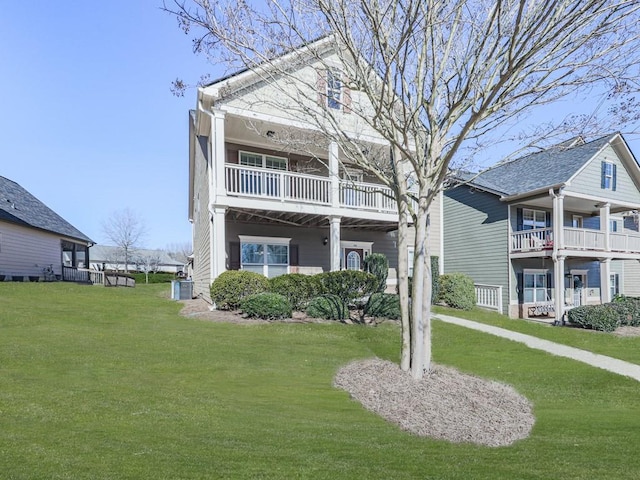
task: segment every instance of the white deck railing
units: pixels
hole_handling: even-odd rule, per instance
[[[501,315],[503,313],[502,298],[502,286],[498,286],[481,284],[475,284],[476,302],[477,306],[498,311]]]
[[[228,194],[240,196],[253,197],[284,201],[294,201],[322,205],[332,205],[331,181],[328,177],[324,177],[278,170],[261,169],[233,164],[226,164],[226,189]],[[397,209],[392,190],[384,185],[340,180],[339,185],[338,206],[387,213],[396,213]]]
[[[604,232],[597,230],[566,227],[563,230],[564,239],[563,244],[557,246],[562,249],[567,249],[597,251],[606,251],[606,236]],[[513,252],[520,252],[549,250],[553,248],[553,228],[543,228],[513,232],[511,236],[511,248]],[[609,239],[610,241],[609,250],[619,252],[640,252],[640,235],[628,233],[610,233]]]

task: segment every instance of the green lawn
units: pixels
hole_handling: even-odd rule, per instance
[[[634,363],[640,364],[640,337],[621,337],[608,333],[565,326],[561,327],[531,320],[514,319],[480,308],[475,308],[471,311],[461,311],[435,305],[433,309],[434,315],[438,313],[460,317],[539,337],[548,340],[583,349]]]
[[[0,479],[238,478],[287,479],[636,479],[640,470],[640,383],[574,362],[528,349],[520,344],[434,321],[434,360],[513,385],[534,403],[537,420],[531,437],[510,447],[490,448],[413,437],[361,408],[347,393],[330,387],[335,371],[349,360],[374,356],[397,360],[400,334],[396,326],[366,327],[335,324],[274,324],[249,326],[211,323],[178,316],[179,304],[166,299],[168,285],[139,286],[134,289],[111,289],[63,284],[4,284],[0,288]]]

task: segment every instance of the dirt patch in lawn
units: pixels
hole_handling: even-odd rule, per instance
[[[640,336],[640,327],[625,326],[617,328],[613,333],[617,336],[624,337],[631,337]]]
[[[415,381],[396,364],[375,358],[351,363],[340,369],[334,380],[334,386],[345,390],[365,408],[398,425],[403,429],[419,436],[426,436],[458,443],[465,442],[495,447],[508,445],[529,435],[535,421],[530,402],[509,386],[461,373],[452,368],[437,365],[420,381]],[[207,302],[201,299],[182,301],[181,315],[206,321],[242,324],[265,324],[269,321],[244,317],[241,312],[212,310]],[[306,316],[303,312],[295,312],[293,318],[280,321],[289,323],[332,322]]]

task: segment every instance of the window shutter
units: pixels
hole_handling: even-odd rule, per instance
[[[517,278],[517,287],[518,303],[523,305],[524,301],[524,276],[523,272],[519,272],[516,274]]]
[[[240,270],[241,266],[240,253],[240,242],[229,242],[229,270]]]
[[[614,293],[615,295],[619,295],[620,293],[620,289],[619,274],[616,273],[615,276],[615,286]]]
[[[351,89],[345,86],[342,90],[342,111],[345,113],[351,113]]]
[[[552,274],[548,272],[546,276],[547,299],[547,300],[551,300],[553,298],[551,292],[552,294],[552,285],[553,281]],[[559,292],[556,288],[556,294],[560,294],[562,292]]]
[[[616,191],[617,177],[617,165],[615,164],[613,164],[612,169],[612,190],[615,191]]]
[[[545,212],[545,219],[546,227],[552,227],[551,212],[546,211],[548,212]]]
[[[606,188],[606,162],[602,161],[601,164],[601,188],[604,189]]]
[[[317,78],[317,101],[320,106],[326,107],[327,83],[326,75],[327,75],[326,70],[318,70],[317,73],[318,77]]]
[[[289,247],[289,265],[292,266],[298,266],[299,264],[299,246],[295,244],[290,244]]]
[[[518,231],[522,231],[523,229],[523,209],[521,208],[517,208],[516,211],[516,222],[517,220],[516,229]]]

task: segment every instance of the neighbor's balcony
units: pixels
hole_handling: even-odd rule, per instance
[[[640,253],[640,234],[634,234],[613,232],[609,233],[609,249],[606,248],[606,234],[599,230],[564,227],[563,232],[564,240],[562,245],[558,245],[558,249],[569,250],[576,250],[600,252],[609,251],[629,253]],[[537,252],[554,249],[553,228],[542,228],[515,232],[511,233],[511,252]]]
[[[240,196],[292,202],[297,202],[329,206],[333,205],[331,180],[326,177],[283,171],[250,168],[228,163],[225,167],[226,173],[226,190],[228,195]],[[396,203],[391,189],[383,185],[339,180],[338,193],[335,206],[353,209],[372,211],[390,214],[397,213]]]

